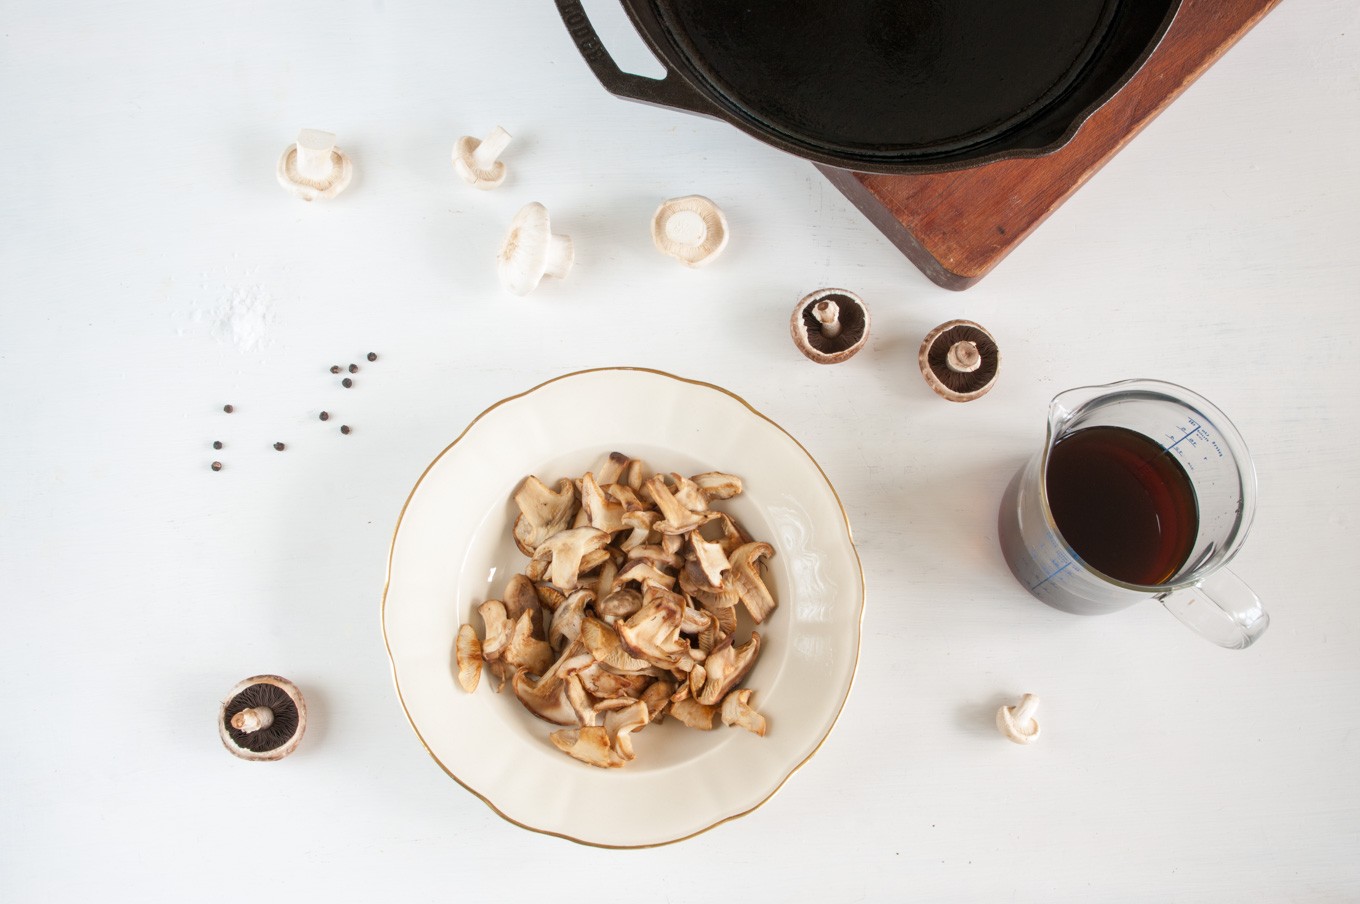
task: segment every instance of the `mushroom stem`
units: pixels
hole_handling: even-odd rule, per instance
[[[665,232],[667,237],[678,244],[690,247],[696,248],[702,245],[706,239],[708,230],[703,218],[699,213],[691,210],[676,211],[665,223]]]
[[[473,154],[473,161],[476,168],[480,170],[489,170],[513,137],[500,126],[496,126],[492,132],[479,144]]]
[[[822,300],[815,305],[813,311],[815,317],[821,324],[820,331],[825,338],[835,338],[841,331],[841,325],[839,321],[839,308],[835,302],[828,300]]]
[[[946,357],[947,366],[954,372],[969,373],[976,371],[981,366],[981,356],[975,342],[968,340],[961,340],[950,347]]]
[[[274,721],[274,713],[269,707],[260,706],[251,709],[247,709],[237,713],[231,718],[231,724],[233,728],[246,733],[250,733],[268,728]]]
[[[550,236],[544,271],[547,275],[560,279],[564,279],[571,269],[574,261],[574,251],[572,242],[569,236],[554,234]]]
[[[297,168],[300,175],[305,179],[317,182],[327,182],[335,168],[332,154],[335,144],[335,134],[313,129],[301,129],[297,136]]]
[[[1040,700],[1039,696],[1032,694],[1025,694],[1022,698],[1021,703],[1012,710],[1012,719],[1017,728],[1022,732],[1031,733],[1031,726],[1033,715],[1037,710]]]

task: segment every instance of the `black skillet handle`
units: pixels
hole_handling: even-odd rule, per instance
[[[583,57],[605,89],[616,96],[653,105],[677,109],[712,117],[719,116],[714,105],[680,76],[676,71],[668,67],[666,76],[659,80],[623,72],[608,53],[591,24],[580,0],[555,0],[565,25]]]

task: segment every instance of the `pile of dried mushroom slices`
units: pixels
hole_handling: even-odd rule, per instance
[[[567,728],[551,733],[553,743],[570,756],[600,767],[618,767],[635,758],[631,734],[669,714],[693,729],[711,730],[714,716],[763,736],[767,721],[750,706],[751,689],[735,690],[755,662],[761,637],[753,630],[745,644],[736,644],[738,603],[760,624],[777,606],[760,574],[761,559],[775,554],[770,544],[753,540],[730,515],[709,506],[742,493],[741,478],[713,471],[691,477],[645,475],[643,462],[615,451],[595,470],[576,480],[564,479],[553,489],[530,475],[513,497],[521,512],[513,526],[513,538],[530,563],[507,583],[500,600],[488,600],[477,607],[486,628],[481,639],[470,624],[461,625],[455,646],[461,686],[474,692],[484,665],[498,680],[498,693],[509,679],[517,698],[538,718]]]

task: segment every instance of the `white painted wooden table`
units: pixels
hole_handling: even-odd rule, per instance
[[[0,667],[4,690],[0,900],[230,900],[282,891],[299,900],[538,900],[570,874],[630,900],[746,900],[1360,900],[1360,619],[1357,566],[1360,201],[1360,14],[1351,3],[1293,0],[1268,18],[985,281],[963,295],[934,288],[808,166],[716,122],[614,100],[594,82],[549,3],[7,3],[0,7]],[[646,365],[728,387],[797,436],[836,484],[857,533],[869,594],[857,687],[823,750],[762,809],[677,847],[621,854],[516,829],[446,777],[421,748],[397,705],[377,619],[387,549],[400,506],[427,462],[488,404],[564,372],[613,364]],[[1061,388],[1142,375],[1184,383],[1221,405],[1245,434],[1260,470],[1259,518],[1235,568],[1266,600],[1274,625],[1253,650],[1227,653],[1198,640],[1153,604],[1101,619],[1076,619],[1035,603],[1009,576],[995,543],[995,505],[1014,467],[1041,443],[1046,401]],[[212,722],[219,699],[240,677],[278,671],[304,688],[313,718],[300,751],[280,764],[245,764],[223,752]],[[938,401],[916,373],[916,346],[929,327],[960,316],[992,329],[1006,356],[998,388],[967,406]],[[500,292],[491,259],[508,218],[528,200],[541,200],[578,247],[572,276],[517,301]],[[795,299],[827,284],[855,289],[874,307],[870,347],[848,364],[819,369],[795,352],[785,325]],[[734,230],[728,253],[707,271],[687,271],[652,250],[646,224],[660,199],[693,192],[719,200]],[[333,130],[356,164],[354,185],[333,203],[302,204],[274,184],[274,160],[302,126]],[[454,138],[500,124],[514,134],[508,183],[490,194],[456,181],[448,157]],[[994,707],[1029,690],[1044,696],[1042,742],[1023,750],[995,734]],[[326,369],[354,361],[362,367],[348,391]]]

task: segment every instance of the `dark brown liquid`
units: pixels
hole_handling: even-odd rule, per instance
[[[1198,505],[1191,481],[1177,458],[1153,439],[1123,427],[1100,426],[1078,430],[1061,439],[1051,451],[1045,481],[1050,508],[1061,535],[1083,561],[1108,576],[1133,584],[1156,585],[1166,582],[1186,563],[1198,533]]]

